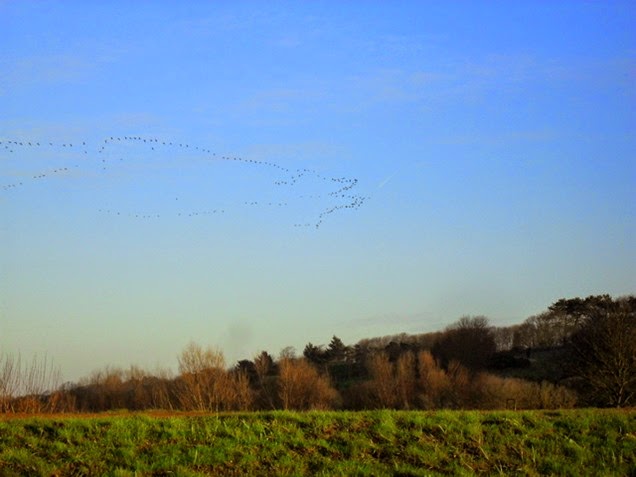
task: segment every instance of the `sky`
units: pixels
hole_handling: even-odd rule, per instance
[[[229,364],[267,349],[273,355],[290,345],[300,354],[307,343],[327,344],[334,334],[350,345],[369,337],[440,330],[465,315],[485,315],[496,327],[519,323],[561,298],[607,293],[617,297],[636,292],[636,9],[631,1],[309,2],[4,1],[0,1],[0,354],[47,357],[58,365],[65,380],[75,380],[105,366],[176,367],[178,353],[191,341],[222,349]]]

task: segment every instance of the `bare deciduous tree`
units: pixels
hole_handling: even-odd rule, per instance
[[[590,319],[572,337],[569,348],[571,355],[570,368],[574,377],[578,378],[579,388],[590,404],[605,406],[614,406],[621,407],[631,405],[636,401],[636,297],[626,297],[604,307],[598,307],[590,312]]]
[[[221,397],[223,386],[226,382],[225,375],[225,360],[221,351],[209,347],[205,349],[192,341],[178,357],[179,369],[178,388],[178,397],[182,408],[186,409],[204,411],[219,411],[222,407]]]
[[[385,408],[395,408],[398,401],[398,397],[396,391],[396,383],[394,377],[394,372],[393,365],[390,361],[386,353],[380,352],[372,355],[369,359],[367,365],[370,378],[369,385],[371,392],[375,399],[376,403],[376,407]]]
[[[416,376],[417,372],[416,367],[416,359],[414,353],[410,352],[401,355],[395,364],[395,379],[396,391],[399,398],[398,404],[401,409],[410,409],[415,405],[416,397]]]
[[[338,393],[331,385],[328,377],[320,374],[306,359],[282,359],[279,364],[280,371],[279,378],[279,397],[284,409],[306,410],[313,409],[330,409],[337,405]]]
[[[487,318],[479,316],[477,317],[463,317],[455,323],[449,326],[433,348],[433,353],[445,366],[449,366],[451,361],[457,361],[466,367],[472,370],[482,369],[486,367],[490,358],[496,350],[496,346],[492,331]]]
[[[443,406],[445,396],[448,392],[450,386],[450,382],[446,373],[442,368],[438,366],[432,354],[428,351],[423,351],[418,354],[418,365],[419,377],[418,384],[420,391],[419,399],[421,407],[426,409],[439,408]]]
[[[51,401],[46,399],[46,396],[54,392],[60,384],[60,371],[46,356],[42,357],[35,356],[28,362],[22,361],[21,356],[4,355],[0,357],[0,412],[42,412],[50,410]]]

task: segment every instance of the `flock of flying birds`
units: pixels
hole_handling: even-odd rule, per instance
[[[44,170],[20,174],[21,178],[0,186],[2,191],[11,191],[39,181],[57,177],[72,176],[73,172],[89,168],[93,171],[104,172],[114,170],[119,166],[133,162],[130,151],[141,152],[143,156],[152,158],[153,154],[174,159],[188,158],[206,162],[208,168],[220,163],[254,167],[276,175],[271,182],[271,187],[286,190],[285,200],[266,198],[262,200],[244,200],[241,205],[250,206],[287,207],[293,198],[321,204],[311,220],[294,223],[294,227],[318,227],[332,214],[346,210],[358,210],[368,198],[353,192],[359,181],[355,178],[329,177],[313,169],[293,169],[268,161],[218,155],[210,149],[185,143],[138,136],[109,136],[96,145],[86,141],[68,142],[0,139],[0,157],[19,159],[30,157],[46,161],[49,157],[63,160],[63,164]],[[116,216],[126,216],[138,219],[159,219],[171,213],[166,211],[162,213],[107,207],[97,209],[101,213]],[[173,214],[182,218],[226,213],[226,208],[199,203],[197,208],[191,206],[187,209],[178,209]],[[302,190],[308,179],[319,185],[318,190]],[[178,202],[179,197],[173,199]]]

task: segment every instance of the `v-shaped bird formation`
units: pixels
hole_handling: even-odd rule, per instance
[[[110,216],[147,220],[171,217],[201,217],[223,214],[238,207],[279,209],[292,207],[301,220],[294,221],[293,227],[320,227],[331,214],[347,210],[358,210],[368,198],[354,192],[358,182],[357,178],[332,177],[311,168],[291,168],[269,161],[217,154],[209,148],[178,141],[132,135],[128,136],[110,136],[98,141],[81,140],[70,142],[0,138],[0,190],[7,193],[55,179],[82,180],[94,180],[112,186],[111,195],[96,206],[96,212]]]

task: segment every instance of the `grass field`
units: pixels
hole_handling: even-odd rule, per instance
[[[292,412],[252,413],[213,415],[168,415],[160,413],[25,417],[17,419],[0,418],[0,476],[23,475],[104,475],[121,476],[144,475],[403,475],[471,475],[479,473],[510,475],[636,475],[636,410],[564,410],[560,411],[506,411],[488,412],[466,411],[413,412],[401,411],[331,412],[296,413]]]

